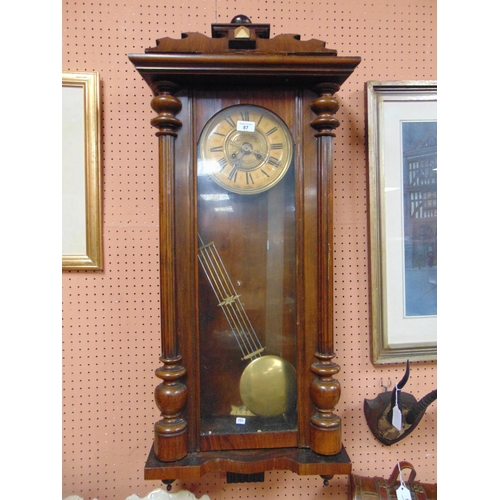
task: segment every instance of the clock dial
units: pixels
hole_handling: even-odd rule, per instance
[[[214,115],[207,123],[202,132],[199,143],[199,153],[204,173],[208,173],[215,182],[229,191],[241,194],[255,194],[268,190],[282,179],[291,163],[293,152],[293,142],[290,132],[285,124],[277,115],[262,107],[251,105],[236,105],[227,108]]]

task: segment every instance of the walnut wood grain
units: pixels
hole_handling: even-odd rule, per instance
[[[225,451],[189,453],[185,458],[166,467],[164,463],[157,460],[152,449],[149,455],[145,467],[144,479],[149,480],[168,480],[177,479],[181,480],[196,479],[210,472],[231,472],[243,474],[253,474],[265,471],[276,470],[289,470],[299,475],[318,475],[323,476],[346,475],[351,474],[352,466],[349,456],[344,448],[335,456],[327,457],[319,455],[306,448],[284,448],[275,450],[259,450]]]
[[[154,394],[163,418],[155,425],[155,441],[145,469],[145,479],[192,479],[213,471],[253,474],[268,470],[288,469],[300,474],[334,475],[351,473],[350,461],[341,443],[341,420],[334,413],[340,394],[340,384],[335,378],[341,367],[334,362],[333,326],[333,143],[338,103],[334,95],[360,62],[360,57],[341,57],[319,40],[301,41],[298,35],[280,35],[269,39],[267,25],[246,25],[250,32],[248,45],[231,45],[238,23],[213,25],[212,38],[196,33],[183,34],[181,39],[162,38],[143,54],[130,54],[129,58],[154,93],[152,105],[157,114],[151,124],[158,130],[160,175],[160,261],[162,365],[155,373],[162,381]],[[202,385],[218,384],[217,374],[226,362],[219,351],[203,358],[199,348],[211,349],[210,341],[201,338],[199,315],[204,313],[197,298],[204,286],[197,269],[197,241],[198,219],[208,216],[197,203],[197,141],[204,124],[213,114],[227,106],[238,103],[257,104],[278,114],[289,127],[294,138],[295,224],[295,269],[285,278],[284,287],[296,296],[296,314],[288,320],[286,330],[296,337],[296,341],[288,342],[285,355],[296,364],[298,376],[298,404],[296,420],[290,428],[248,435],[240,434],[208,436],[202,422],[202,407],[211,402],[202,398]],[[248,300],[261,301],[262,289],[249,263],[247,281],[255,281],[255,293]],[[223,447],[256,449],[215,450]],[[223,401],[214,403],[214,407],[226,405]]]
[[[237,85],[307,87],[326,82],[332,82],[340,86],[350,75],[354,69],[362,60],[358,57],[342,57],[337,55],[337,51],[325,48],[325,42],[316,40],[301,41],[298,34],[283,34],[269,39],[261,38],[256,32],[257,28],[247,25],[256,44],[255,50],[230,50],[228,41],[239,24],[226,24],[227,29],[220,38],[211,38],[199,33],[185,33],[181,39],[174,39],[167,37],[157,40],[157,46],[147,49],[145,54],[130,54],[129,58],[149,85],[159,80],[169,80],[183,87],[199,87],[201,76],[204,87],[224,85],[225,88]]]
[[[175,250],[175,158],[174,142],[182,123],[176,117],[181,108],[181,102],[171,94],[177,87],[164,83],[153,88],[155,94],[150,105],[159,114],[151,120],[151,124],[158,129],[159,151],[159,188],[160,210],[160,280],[162,284],[160,291],[161,329],[162,367],[157,369],[155,373],[163,382],[155,388],[155,400],[163,418],[155,424],[155,438],[154,447],[156,456],[165,461],[179,460],[187,454],[187,422],[179,416],[187,400],[186,386],[179,381],[186,373],[186,369],[180,365],[182,357],[178,355],[177,342],[177,289],[174,254]]]
[[[146,49],[145,52],[150,54],[155,53],[185,53],[203,54],[209,46],[212,54],[235,53],[228,45],[227,39],[234,30],[234,25],[227,24],[225,25],[217,25],[225,28],[216,32],[219,36],[216,38],[210,38],[200,33],[187,32],[182,34],[182,39],[175,39],[167,37],[157,40],[156,47]],[[304,53],[309,56],[315,54],[322,54],[337,55],[337,51],[325,47],[325,42],[313,39],[306,41],[301,41],[299,35],[283,34],[270,39],[263,38],[259,36],[251,36],[256,42],[256,51],[262,53],[295,54],[299,53]],[[255,25],[250,27],[250,31],[256,31]]]
[[[333,183],[334,157],[334,130],[340,125],[335,115],[339,107],[335,94],[340,88],[336,83],[326,83],[316,87],[315,90],[320,96],[311,103],[311,108],[317,116],[310,124],[316,131],[317,149],[316,163],[317,171],[317,228],[318,234],[317,253],[318,273],[317,277],[318,329],[316,362],[312,364],[311,370],[316,376],[310,387],[310,394],[317,411],[311,418],[310,428],[311,448],[318,453],[325,455],[334,455],[340,452],[342,446],[341,437],[341,419],[333,412],[341,394],[340,384],[335,376],[341,369],[334,361],[334,327],[333,306],[334,302],[333,265],[334,187]]]
[[[286,448],[297,447],[298,443],[298,436],[297,432],[290,431],[288,432],[259,433],[224,434],[202,435],[200,441],[201,451],[207,451],[236,450],[247,449]]]
[[[359,62],[358,58],[332,56],[306,55],[301,56],[282,54],[271,55],[265,54],[250,56],[242,60],[241,55],[231,54],[217,54],[209,56],[205,54],[161,54],[135,55],[129,56],[145,80],[150,85],[159,80],[167,79],[185,87],[195,87],[199,84],[201,75],[206,88],[213,87],[241,85],[267,86],[306,86],[320,84],[325,81],[332,81],[340,85],[347,79]]]

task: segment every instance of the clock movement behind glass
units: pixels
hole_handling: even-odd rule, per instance
[[[270,39],[268,24],[253,24],[243,15],[228,24],[212,24],[212,39],[198,33],[185,33],[181,40],[163,38],[144,53],[128,56],[153,92],[152,107],[158,115],[151,120],[159,138],[160,264],[162,366],[155,371],[161,381],[154,394],[161,416],[154,429],[154,443],[144,471],[146,479],[172,480],[194,478],[213,471],[223,471],[242,481],[268,470],[288,469],[300,474],[318,474],[326,478],[351,472],[351,463],[341,441],[342,422],[334,410],[341,394],[333,340],[333,142],[338,104],[334,95],[361,60],[357,57],[340,57],[319,40],[300,41],[299,35],[280,35]]]

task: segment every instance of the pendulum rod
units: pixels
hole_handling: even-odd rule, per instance
[[[228,322],[242,352],[244,360],[251,360],[260,357],[265,348],[261,344],[259,339],[249,319],[225,267],[213,241],[205,245],[200,235],[198,235],[199,241],[198,257],[201,265],[213,290],[218,301],[218,305],[222,310]]]

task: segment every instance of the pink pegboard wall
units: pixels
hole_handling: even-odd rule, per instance
[[[379,1],[290,1],[194,0],[188,3],[138,3],[122,0],[113,3],[73,0],[63,2],[63,71],[99,71],[101,80],[102,120],[104,272],[75,271],[63,273],[63,497],[75,492],[86,499],[123,500],[133,492],[143,496],[162,483],[143,480],[143,467],[152,442],[153,423],[160,417],[153,398],[160,346],[159,327],[157,140],[149,122],[153,115],[150,91],[127,58],[128,53],[139,53],[163,36],[179,38],[182,32],[197,31],[210,35],[211,22],[229,22],[234,15],[244,13],[254,21],[271,23],[271,37],[281,33],[299,33],[303,40],[314,38],[324,40],[341,55],[361,55],[362,62],[341,89],[336,146],[335,312],[336,316],[336,343],[343,395],[336,411],[343,417],[343,440],[356,474],[388,476],[398,460],[409,460],[418,470],[417,480],[436,482],[436,403],[432,404],[419,426],[408,438],[390,447],[383,447],[370,433],[363,414],[363,400],[375,397],[390,380],[394,383],[402,376],[403,365],[376,367],[370,364],[368,238],[364,84],[367,80],[436,79],[436,1]],[[326,488],[319,477],[301,477],[286,471],[267,472],[265,483],[226,485],[224,475],[208,474],[198,481],[174,483],[174,491],[184,486],[199,496],[206,492],[212,500],[240,499],[347,498],[347,477],[336,477]],[[436,387],[436,363],[415,363],[406,389],[418,398]]]

